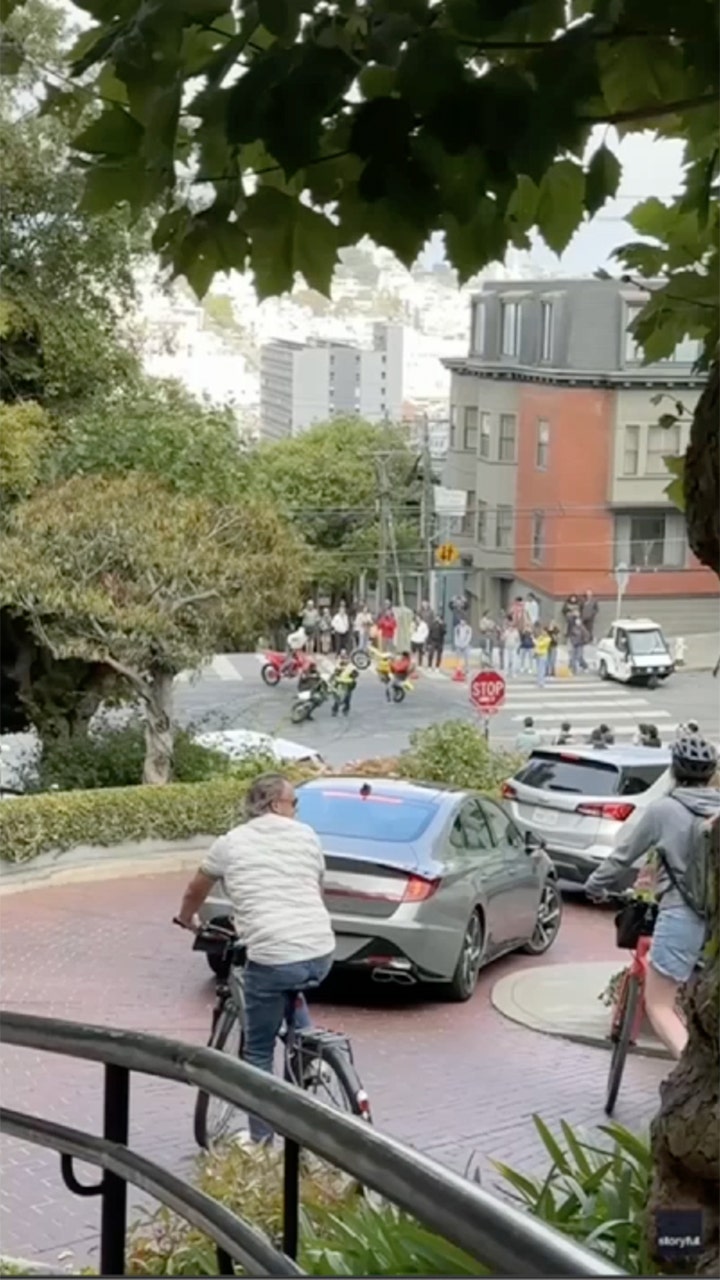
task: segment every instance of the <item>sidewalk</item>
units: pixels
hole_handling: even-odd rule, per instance
[[[621,958],[611,962],[577,963],[533,967],[510,973],[495,984],[491,993],[491,1001],[496,1010],[512,1021],[543,1034],[562,1038],[584,1044],[610,1048],[609,1032],[612,1010],[599,998],[611,979],[623,967]],[[635,1047],[636,1052],[647,1056],[665,1058],[670,1056],[646,1023]]]

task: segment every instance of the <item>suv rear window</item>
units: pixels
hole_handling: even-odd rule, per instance
[[[622,771],[622,779],[619,793],[623,795],[634,795],[641,794],[652,786],[666,772],[668,767],[667,762],[656,765],[644,764],[625,766]]]
[[[312,827],[319,836],[357,838],[370,842],[395,843],[411,843],[420,837],[429,825],[436,811],[434,804],[405,799],[396,795],[390,796],[377,794],[364,798],[356,793],[332,789],[307,789],[300,787],[297,793],[299,819]]]
[[[516,782],[541,790],[596,796],[607,796],[619,794],[621,773],[617,766],[606,761],[534,751],[526,766],[516,776]]]

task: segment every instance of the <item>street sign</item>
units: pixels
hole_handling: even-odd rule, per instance
[[[506,683],[504,678],[500,673],[489,670],[479,671],[470,684],[470,699],[474,706],[485,716],[498,712],[505,701],[506,689]]]
[[[439,563],[447,565],[457,563],[460,557],[459,549],[453,543],[446,543],[439,546],[436,553],[436,558]]]

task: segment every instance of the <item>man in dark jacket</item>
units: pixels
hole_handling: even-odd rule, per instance
[[[437,670],[441,666],[446,634],[446,624],[440,615],[434,617],[429,626],[429,630],[427,646],[428,658],[428,667],[431,671],[434,666]]]
[[[588,643],[594,643],[594,627],[599,608],[598,603],[591,590],[587,590],[584,595],[580,610],[580,617],[588,636]]]

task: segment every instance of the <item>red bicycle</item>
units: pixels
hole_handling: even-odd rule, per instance
[[[610,1035],[613,1047],[606,1088],[605,1113],[611,1117],[615,1107],[629,1050],[637,1041],[645,1015],[644,993],[649,953],[657,910],[653,902],[630,895],[623,895],[618,897],[624,906],[616,918],[618,946],[631,950],[631,960],[622,975],[615,1000]]]

